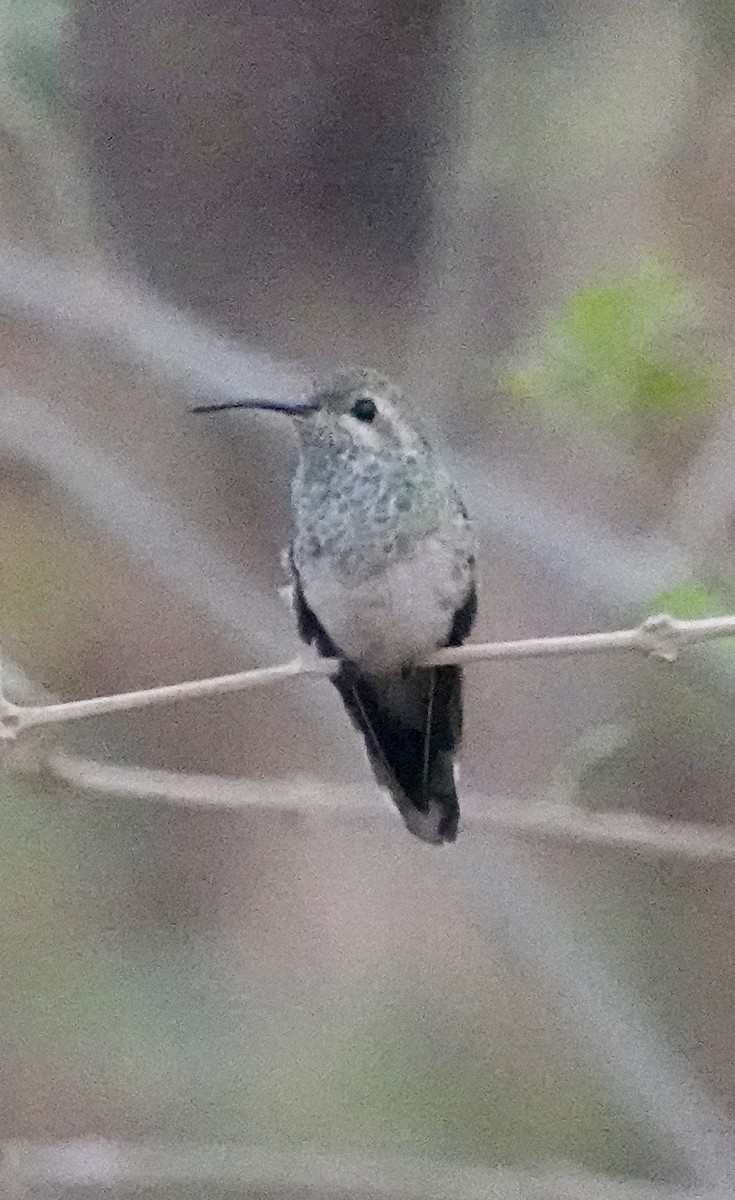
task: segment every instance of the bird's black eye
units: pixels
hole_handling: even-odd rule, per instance
[[[364,396],[356,400],[351,410],[353,416],[359,420],[369,423],[373,421],[377,413],[377,408],[375,403],[370,397]]]

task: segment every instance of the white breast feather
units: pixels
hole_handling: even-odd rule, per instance
[[[311,560],[300,575],[306,601],[330,637],[347,657],[371,671],[389,671],[425,656],[445,642],[451,629],[455,613],[467,596],[471,580],[471,566],[458,558],[456,545],[450,546],[438,536],[420,542],[410,556],[391,563],[364,582],[351,583],[335,571],[328,558]]]

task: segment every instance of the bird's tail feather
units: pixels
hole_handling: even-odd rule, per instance
[[[308,643],[314,643],[321,655],[340,658],[343,662],[333,681],[356,728],[362,733],[371,764],[379,782],[387,787],[409,830],[425,841],[437,844],[456,840],[459,818],[459,805],[456,792],[454,763],[462,732],[462,669],[452,665],[431,668],[409,667],[390,675],[366,677],[336,646],[307,604],[291,554],[290,559],[294,580],[294,601],[300,635]],[[456,614],[447,645],[460,645],[469,632],[476,612],[476,594],[473,586],[462,608]]]
[[[408,828],[423,840],[435,843],[454,840],[457,833],[459,810],[454,778],[454,757],[461,735],[461,673],[459,667],[409,668],[396,675],[366,678],[352,663],[345,662],[333,681],[354,724],[362,734],[376,779],[388,788]]]

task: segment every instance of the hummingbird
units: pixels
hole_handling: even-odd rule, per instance
[[[244,399],[195,407],[194,413],[234,408],[260,408],[289,414],[298,434],[300,457],[291,488],[296,533],[286,555],[299,634],[323,656],[340,659],[339,671],[331,678],[353,724],[362,736],[377,781],[387,788],[409,830],[427,843],[454,842],[459,822],[455,759],[462,733],[462,676],[457,665],[425,666],[422,662],[439,648],[461,645],[471,631],[477,608],[474,541],[469,517],[457,490],[413,418],[401,389],[373,369],[342,370],[315,384],[309,395],[297,400]]]

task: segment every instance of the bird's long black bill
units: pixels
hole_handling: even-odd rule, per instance
[[[196,405],[190,408],[190,412],[194,414],[206,414],[240,408],[265,410],[284,413],[288,415],[304,415],[314,410],[315,405],[307,400],[284,400],[247,398],[245,399]]]

